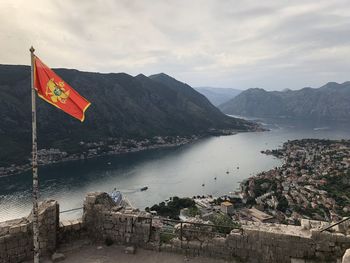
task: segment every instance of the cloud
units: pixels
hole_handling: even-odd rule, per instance
[[[149,74],[165,72],[193,86],[216,86],[240,88],[261,87],[271,90],[288,88],[297,89],[306,86],[318,87],[329,81],[343,82],[349,79],[347,73],[350,68],[350,61],[346,59],[350,54],[350,3],[344,0],[328,1],[281,1],[267,0],[263,1],[203,0],[185,1],[155,0],[151,1],[121,0],[76,1],[72,0],[51,1],[47,0],[26,1],[22,0],[2,0],[0,4],[0,63],[7,64],[29,64],[29,48],[32,44],[37,49],[37,53],[50,67],[64,67],[90,71],[107,72],[126,72],[133,75],[140,73]]]

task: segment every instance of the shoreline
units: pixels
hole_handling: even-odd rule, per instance
[[[299,223],[301,219],[306,219],[326,221],[336,221],[345,216],[349,216],[350,206],[350,200],[346,192],[341,185],[344,180],[350,176],[350,140],[342,139],[335,140],[325,139],[300,139],[284,142],[282,147],[277,149],[261,151],[262,154],[270,155],[282,160],[282,165],[266,171],[261,172],[244,180],[240,184],[240,190],[236,193],[241,196],[245,208],[255,207],[268,215],[272,216],[280,223],[294,224]]]
[[[204,137],[197,137],[189,139],[187,138],[181,138],[180,142],[159,144],[153,144],[148,146],[135,148],[133,147],[114,151],[104,152],[97,154],[90,155],[78,154],[65,155],[65,152],[62,152],[57,149],[50,149],[57,154],[62,154],[66,156],[61,159],[55,159],[44,163],[40,159],[38,167],[44,167],[57,164],[82,160],[87,160],[107,156],[118,155],[127,153],[131,153],[145,151],[155,149],[167,148],[176,147],[192,143]],[[21,174],[31,170],[32,168],[30,163],[22,165],[6,167],[7,168],[1,167],[6,171],[0,171],[0,178],[5,177],[13,176]],[[48,149],[39,149],[41,150],[47,151]]]
[[[327,139],[300,139],[298,140],[289,140],[277,149],[260,151],[264,154],[273,156],[283,161],[280,166],[258,173],[240,182],[238,190],[216,197],[210,195],[194,195],[192,198],[188,196],[183,198],[188,198],[194,201],[200,211],[198,214],[202,220],[206,220],[218,211],[228,215],[235,221],[254,221],[264,223],[275,223],[293,225],[300,225],[303,219],[323,221],[338,221],[350,215],[350,195],[348,191],[348,185],[350,181],[350,139],[331,140]],[[161,203],[152,205],[151,209],[161,205]]]
[[[38,149],[38,166],[41,167],[73,161],[86,160],[106,156],[118,155],[125,153],[130,153],[156,149],[176,147],[192,143],[200,139],[212,136],[225,136],[234,135],[240,132],[235,130],[214,130],[204,135],[178,136],[156,136],[146,139],[129,139],[109,138],[108,141],[90,142],[86,143],[81,141],[79,146],[83,149],[78,153],[68,153],[57,148],[43,149]],[[4,167],[0,167],[0,178],[17,175],[24,173],[32,169],[30,158],[27,164],[17,165],[12,164],[11,166]]]

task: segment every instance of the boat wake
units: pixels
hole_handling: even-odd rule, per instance
[[[329,127],[317,127],[313,129],[315,131],[324,130],[328,130],[331,128]]]

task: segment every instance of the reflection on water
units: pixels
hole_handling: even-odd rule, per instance
[[[331,138],[336,139],[349,138],[349,126],[342,124],[329,124],[309,122],[293,122],[285,120],[270,120],[266,119],[262,120],[266,128],[272,129],[268,132],[242,133],[236,135],[206,138],[192,144],[173,148],[153,150],[94,159],[60,164],[39,168],[41,199],[46,198],[54,199],[59,201],[61,211],[82,206],[83,199],[86,193],[92,191],[110,191],[115,187],[121,190],[131,201],[134,205],[142,209],[175,195],[182,196],[187,196],[207,194],[219,195],[227,193],[236,189],[242,180],[261,171],[280,165],[280,160],[260,153],[261,150],[276,148],[288,139],[309,138]],[[31,172],[0,179],[0,221],[27,215],[31,208]],[[76,211],[71,213],[61,214],[63,218],[77,217],[82,212]],[[144,186],[150,187],[147,191],[139,191]]]

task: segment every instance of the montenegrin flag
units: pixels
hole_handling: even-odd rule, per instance
[[[84,113],[91,103],[84,98],[69,85],[65,82],[41,61],[38,57],[34,56],[34,87],[38,94],[38,96],[47,102],[60,109],[83,122],[85,117]]]

